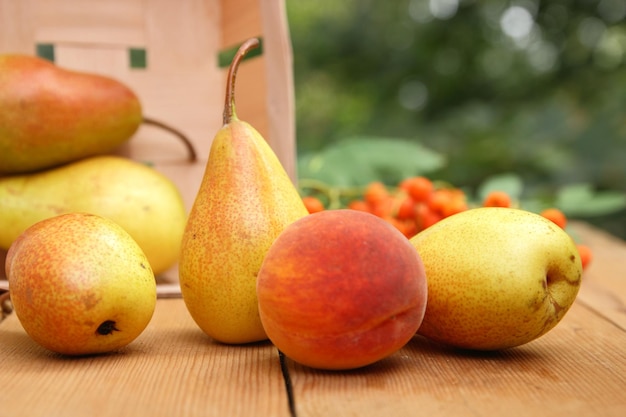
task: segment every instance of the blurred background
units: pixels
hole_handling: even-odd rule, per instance
[[[369,0],[287,0],[286,5],[293,43],[299,177],[323,182],[334,187],[356,187],[378,179],[393,186],[406,176],[421,175],[450,183],[477,199],[488,188],[505,188],[531,210],[546,206],[559,206],[570,218],[583,219],[626,239],[626,0],[479,1],[467,0],[398,0],[389,2]]]

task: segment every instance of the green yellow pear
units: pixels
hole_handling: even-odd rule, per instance
[[[117,80],[100,75],[64,69],[46,60],[29,55],[7,54],[0,56],[0,175],[30,172],[52,167],[86,157],[108,153],[131,137],[142,122],[142,109],[138,98],[133,91]]]
[[[8,250],[5,268],[9,283],[12,304],[19,321],[31,338],[44,347],[56,352],[69,355],[81,355],[108,352],[126,346],[142,333],[150,321],[156,305],[156,282],[148,261],[141,249],[125,230],[109,219],[86,213],[68,213],[43,220],[29,227]]]
[[[529,342],[545,334],[560,322],[575,300],[581,283],[582,267],[578,250],[569,234],[549,220],[537,214],[519,209],[489,207],[472,209],[447,217],[419,233],[410,240],[423,260],[428,282],[428,298],[425,316],[418,333],[437,342],[464,349],[493,350],[515,347]]]
[[[183,237],[179,265],[179,276],[182,295],[187,308],[195,321],[204,332],[219,342],[236,344],[267,340],[259,315],[256,291],[256,278],[269,247],[285,227],[308,213],[296,189],[273,151],[260,134],[249,124],[238,119],[235,113],[234,98],[235,76],[239,63],[248,50],[258,45],[258,39],[250,39],[242,45],[233,60],[228,76],[223,128],[218,131],[213,141],[202,182],[190,213]]]
[[[117,156],[94,156],[58,167],[34,173],[0,177],[0,248],[8,249],[15,239],[29,227],[38,221],[68,212],[86,212],[109,218],[124,228],[138,243],[148,258],[155,274],[159,274],[174,265],[178,259],[181,239],[186,220],[186,211],[181,195],[173,182],[153,168],[139,162]]]

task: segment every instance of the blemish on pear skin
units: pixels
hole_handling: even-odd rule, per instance
[[[96,333],[100,335],[108,335],[112,334],[114,331],[118,331],[120,330],[116,328],[116,322],[111,320],[106,320],[97,328]]]
[[[146,265],[142,262],[143,263],[140,263],[141,268],[146,269]]]
[[[101,299],[93,294],[86,294],[80,299],[87,310],[91,310],[93,308],[99,303],[100,300]]]

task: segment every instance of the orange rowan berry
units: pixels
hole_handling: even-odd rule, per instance
[[[398,197],[400,200],[397,210],[396,217],[402,220],[409,219],[413,219],[415,216],[415,202],[412,197],[407,195],[403,197]]]
[[[488,193],[483,202],[483,207],[504,207],[506,208],[511,207],[511,197],[506,192],[500,191],[492,191]]]
[[[375,181],[368,184],[364,192],[364,199],[367,203],[371,205],[375,205],[388,198],[389,194],[387,187],[383,183],[379,181]]]
[[[382,218],[389,223],[406,237],[409,238],[413,236],[417,233],[417,228],[414,219],[401,220],[395,217],[391,216],[387,216]]]
[[[465,195],[463,191],[459,189],[446,188],[444,189],[440,189],[435,191],[428,203],[429,208],[443,217],[447,217],[451,215],[465,210],[468,208]]]
[[[404,179],[400,183],[398,187],[405,191],[417,202],[423,202],[428,200],[432,194],[434,190],[434,186],[431,180],[425,177],[420,176],[416,177],[412,177]]]
[[[447,202],[443,208],[442,213],[443,217],[448,217],[454,214],[459,213],[468,209],[467,203],[464,198],[454,197]]]
[[[421,203],[416,206],[416,217],[415,217],[417,232],[421,231],[431,226],[441,220],[443,217],[442,215],[430,209],[430,207],[426,204]]]
[[[410,239],[411,238],[418,233],[418,227],[415,219],[411,219],[405,219],[401,220],[402,224],[401,227],[401,231],[406,237]]]
[[[542,211],[540,215],[550,220],[563,229],[565,229],[567,222],[567,218],[561,210],[554,208],[549,208]]]
[[[394,198],[388,195],[386,197],[373,203],[368,203],[369,209],[370,212],[378,217],[385,218],[393,215],[394,205]]]
[[[306,196],[302,198],[304,204],[310,214],[318,212],[325,210],[325,208],[322,202],[317,197],[311,196]]]
[[[581,259],[582,265],[583,270],[585,270],[588,266],[592,260],[593,256],[591,249],[591,248],[586,245],[582,244],[576,244]]]
[[[450,199],[450,195],[445,188],[439,190],[435,190],[430,198],[427,203],[428,208],[432,211],[441,214],[443,213],[445,207],[448,203]]]
[[[370,207],[369,206],[365,201],[361,200],[354,200],[349,203],[347,207],[350,209],[358,210],[361,211],[368,212],[370,211]]]
[[[400,221],[396,218],[392,216],[385,216],[381,218],[393,226],[400,231],[402,231],[401,228],[402,226]]]

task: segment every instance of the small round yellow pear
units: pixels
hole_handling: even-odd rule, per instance
[[[418,333],[436,342],[464,349],[483,350],[496,350],[522,345],[543,335],[559,323],[575,300],[581,283],[582,265],[575,243],[563,229],[539,215],[525,210],[495,207],[470,209],[444,219],[413,237],[411,242],[423,260],[429,285],[426,313]]]
[[[140,248],[127,232],[111,220],[95,215],[83,213],[69,213],[43,220],[30,227],[13,243],[8,252],[5,266],[11,298],[15,313],[28,335],[41,346],[58,353],[69,355],[80,355],[101,353],[116,350],[130,343],[140,335],[151,320],[156,304],[156,282],[148,260]]]

